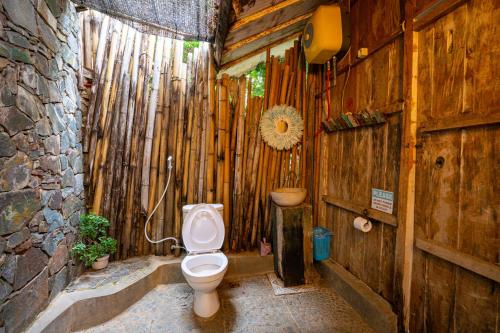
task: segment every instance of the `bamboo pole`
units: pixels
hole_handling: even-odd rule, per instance
[[[170,63],[170,74],[166,83],[168,93],[166,97],[169,100],[165,102],[170,116],[168,133],[170,133],[167,146],[168,151],[168,155],[173,157],[173,161],[174,167],[171,176],[171,183],[166,196],[170,199],[165,201],[165,210],[166,222],[164,226],[164,237],[173,235],[175,231],[177,204],[175,195],[177,186],[176,171],[180,162],[177,159],[176,149],[177,141],[177,129],[179,114],[176,105],[178,98],[177,94],[179,89],[180,81],[179,75],[180,71],[180,64],[179,55],[182,54],[182,42],[173,39],[172,48],[172,55]],[[170,242],[166,241],[164,245],[164,252],[167,254],[171,253]]]
[[[215,198],[216,190],[214,182],[215,164],[215,113],[216,104],[215,81],[215,65],[212,51],[208,53],[208,102],[208,126],[207,135],[208,141],[207,156],[208,154],[207,163],[207,181],[206,185],[207,189],[207,203],[213,203]]]
[[[177,113],[177,122],[175,140],[175,201],[174,212],[175,216],[173,229],[176,237],[180,237],[181,222],[182,217],[181,196],[181,191],[182,177],[181,173],[183,164],[182,163],[182,151],[184,116],[184,112],[182,102],[183,83],[185,86],[185,78],[182,61],[183,43],[182,41],[176,41],[173,69],[172,83],[173,90],[172,101],[174,108],[173,112]]]
[[[149,101],[149,105],[147,117],[147,123],[145,136],[143,161],[142,170],[141,204],[141,206],[143,211],[149,214],[149,202],[154,200],[154,198],[149,198],[150,193],[150,180],[156,179],[157,175],[153,175],[150,178],[151,171],[150,169],[152,156],[151,151],[153,142],[152,142],[155,131],[155,121],[160,75],[160,68],[162,57],[164,38],[159,36],[156,40],[154,58],[153,75],[152,88]],[[157,131],[159,131],[160,126],[157,126]],[[155,189],[155,183],[151,188]],[[154,162],[157,162],[156,157]]]
[[[150,170],[150,183],[148,207],[148,215],[151,214],[155,204],[164,189],[156,186],[157,182],[162,178],[161,175],[165,170],[167,157],[162,155],[163,150],[161,148],[166,138],[164,133],[165,119],[168,119],[168,115],[164,113],[164,109],[163,105],[165,93],[164,84],[166,65],[169,58],[169,53],[169,40],[164,39],[162,45],[158,46],[158,40],[156,47],[161,47],[161,58],[157,64],[158,56],[155,50],[155,61],[153,77],[153,87],[152,96],[150,100],[150,106],[156,98],[156,110],[153,140],[151,155],[152,156]],[[158,80],[158,90],[154,86],[156,77]],[[158,213],[152,221],[157,221]],[[156,230],[152,234],[157,238]],[[156,89],[156,97],[153,96]]]
[[[162,115],[161,130],[160,134],[159,159],[158,178],[156,194],[158,201],[164,190],[166,185],[167,160],[168,156],[167,145],[167,140],[169,121],[169,115],[166,111],[165,103],[167,99],[168,91],[166,88],[166,78],[168,74],[170,58],[171,46],[172,39],[166,38],[164,43],[163,56],[161,67],[158,108]],[[156,240],[163,237],[165,218],[165,205],[162,201],[158,207],[158,210],[154,219],[154,230],[153,234]],[[154,246],[154,253],[157,255],[164,255],[164,248],[162,244],[158,244]],[[169,197],[166,197],[162,200],[167,201]]]
[[[262,192],[263,220],[262,229],[263,237],[269,238],[269,229],[268,224],[270,211],[269,202],[269,192],[271,189],[276,167],[277,150],[267,146],[268,148],[264,157],[264,170],[269,170],[263,181]],[[272,67],[271,88],[269,96],[269,107],[276,105],[279,101],[279,90],[281,79],[282,65],[279,63],[277,58],[272,59]]]
[[[235,120],[236,135],[235,154],[234,185],[235,197],[234,195],[233,214],[232,243],[232,249],[239,250],[240,244],[240,232],[242,225],[242,218],[241,213],[242,209],[243,169],[243,149],[245,134],[245,101],[246,79],[243,75],[239,80],[239,92],[238,97],[239,97],[237,117]]]
[[[182,193],[181,200],[183,206],[188,201],[189,182],[190,178],[189,176],[190,170],[193,166],[194,157],[191,153],[194,115],[194,104],[193,99],[195,92],[195,86],[192,81],[194,80],[192,73],[193,73],[196,66],[194,59],[196,58],[197,52],[193,53],[189,53],[187,61],[187,91],[186,95],[187,119],[187,126],[185,135],[184,154],[183,152],[184,160],[184,169],[182,177]]]
[[[227,88],[222,84],[222,80],[217,80],[218,107],[217,118],[217,174],[216,197],[216,202],[220,203],[223,202],[224,172],[224,152],[226,128],[225,127],[225,118],[226,114],[224,109],[227,104]]]
[[[256,244],[260,229],[262,213],[262,190],[264,187],[263,182],[265,178],[264,173],[266,172],[269,149],[268,144],[262,143],[259,160],[259,166],[257,174],[257,184],[254,198],[253,217],[251,243]],[[272,64],[273,60],[270,55],[270,49],[267,49],[266,54],[266,73],[264,94],[264,104],[262,113],[268,110],[269,104],[269,99],[271,83]],[[260,139],[260,130],[258,133]]]
[[[109,18],[107,15],[102,22],[99,38],[99,41],[96,53],[94,73],[94,78],[101,78],[101,70],[103,65],[104,53],[105,52],[108,39],[107,36],[109,32]],[[83,151],[88,153],[92,131],[92,129],[94,122],[95,113],[97,101],[100,101],[97,91],[98,91],[100,84],[93,83],[91,90],[91,100],[87,114],[87,120],[85,128],[86,128]],[[93,155],[89,154],[89,157],[93,157]],[[92,171],[91,166],[89,171]],[[104,83],[104,77],[102,77],[103,81]]]
[[[171,140],[171,133],[176,132],[172,130],[174,122],[174,116],[171,112],[171,87],[172,63],[173,57],[172,52],[174,44],[173,40],[167,38],[165,44],[167,45],[166,52],[168,56],[165,63],[166,69],[164,84],[164,98],[163,105],[165,118],[162,134],[164,138],[164,149],[163,147],[164,160],[170,156],[174,156],[172,150],[173,144],[173,140]],[[172,225],[173,215],[169,214],[172,210],[174,200],[173,199],[175,175],[170,177],[170,183],[166,193],[166,197],[162,206],[164,210],[160,210],[158,226],[159,228],[159,234],[163,237],[172,236]],[[162,255],[167,255],[171,253],[171,246],[172,242],[167,241],[163,243]],[[170,172],[171,171],[167,168],[164,173]],[[165,177],[169,177],[166,174]]]
[[[127,125],[125,139],[123,157],[123,168],[121,184],[121,190],[120,201],[118,210],[119,212],[126,211],[129,207],[125,205],[125,200],[127,199],[127,195],[129,176],[129,168],[131,161],[132,142],[134,118],[136,113],[135,110],[135,101],[138,88],[137,84],[139,68],[139,58],[141,50],[142,34],[136,32],[134,43],[134,49],[132,61],[132,66],[130,84],[130,91],[128,101]],[[123,245],[124,236],[128,237],[123,233],[131,231],[127,226],[127,215],[119,214],[122,219],[121,234],[117,235],[117,239],[121,240]],[[116,258],[123,258],[123,254],[126,253],[123,246],[118,246],[117,251]]]
[[[146,53],[146,57],[143,87],[143,91],[141,103],[142,117],[139,121],[140,129],[139,135],[140,139],[138,161],[138,180],[135,185],[134,202],[134,213],[136,221],[133,226],[132,237],[135,241],[134,255],[144,255],[149,248],[149,244],[146,244],[144,234],[145,212],[142,206],[141,196],[142,188],[142,178],[143,172],[148,171],[143,169],[143,162],[145,150],[145,145],[144,145],[147,128],[147,123],[149,107],[150,103],[149,103],[152,87],[151,82],[153,74],[154,56],[156,45],[156,36],[150,35],[148,37],[148,45]]]
[[[202,82],[199,87],[200,91],[199,101],[202,112],[202,121],[201,138],[202,136],[200,151],[200,165],[199,169],[198,182],[198,200],[201,202],[205,202],[206,198],[206,192],[205,190],[207,174],[206,172],[207,158],[207,150],[208,132],[207,127],[209,110],[205,106],[205,101],[207,97],[208,91],[206,88],[206,83],[208,80],[208,76],[206,72],[206,50],[202,48],[202,54],[200,57],[202,61],[202,66],[203,70],[200,76]]]
[[[230,195],[231,197],[230,188],[230,168],[231,164],[230,149],[230,137],[229,133],[226,133],[225,137],[224,152],[223,150],[224,160],[224,184],[223,195],[224,213],[225,235],[224,249],[227,250],[229,249],[229,240],[231,220],[230,219],[231,214]],[[224,115],[220,117],[226,121],[224,126],[227,132],[230,128],[229,101],[228,95],[227,95],[221,106],[221,113]],[[229,78],[226,74],[223,77],[223,86],[226,88],[224,89],[227,93],[229,82]]]
[[[246,214],[250,195],[249,191],[250,185],[248,181],[249,164],[252,163],[248,160],[253,157],[253,153],[255,148],[254,146],[249,146],[249,140],[254,128],[253,110],[252,83],[251,79],[247,80],[246,96],[247,102],[246,102],[245,125],[245,132],[242,151],[243,151],[242,173],[241,177],[242,181],[242,193],[241,204],[239,209],[239,213],[241,217],[241,225],[239,238],[240,240],[240,248],[245,249],[247,248],[247,242],[246,237],[247,225],[249,224],[248,217]]]
[[[203,82],[203,75],[201,74],[203,70],[203,61],[199,53],[202,49],[195,49],[195,53],[197,53],[197,71],[194,89],[195,89],[194,99],[195,119],[194,124],[195,140],[196,144],[193,148],[193,153],[195,157],[194,164],[194,169],[192,172],[190,177],[192,180],[190,191],[192,191],[192,203],[203,202],[203,193],[200,189],[200,171],[202,163],[202,158],[204,159],[201,149],[204,138],[202,136],[203,120],[203,109],[202,105],[203,99],[203,90],[201,89]],[[201,184],[203,184],[203,178],[201,178]]]
[[[192,94],[190,104],[189,115],[190,125],[188,122],[188,129],[187,134],[190,138],[189,147],[189,155],[190,165],[186,174],[188,183],[186,188],[187,194],[187,203],[196,203],[195,197],[197,197],[198,181],[197,166],[199,162],[198,151],[200,137],[199,124],[200,121],[199,116],[199,108],[197,103],[198,99],[197,97],[199,93],[197,88],[198,82],[198,72],[200,64],[199,59],[199,49],[195,49],[193,57],[194,66],[191,86]]]

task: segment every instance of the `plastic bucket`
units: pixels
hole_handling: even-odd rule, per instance
[[[321,227],[315,227],[313,230],[313,256],[315,261],[320,261],[328,259],[330,256],[330,245],[332,234],[328,229]]]

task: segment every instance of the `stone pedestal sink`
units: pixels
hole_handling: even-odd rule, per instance
[[[286,187],[282,187],[284,188],[279,188],[271,191],[271,195],[272,199],[277,205],[287,207],[296,206],[302,203],[305,199],[308,191],[304,188]]]

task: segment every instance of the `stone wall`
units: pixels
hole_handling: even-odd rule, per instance
[[[27,325],[70,280],[77,272],[78,268],[70,260],[69,251],[75,238],[75,229],[84,206],[82,148],[80,143],[81,116],[77,77],[79,63],[79,20],[74,7],[68,0],[0,0],[0,277],[0,331],[18,331]]]

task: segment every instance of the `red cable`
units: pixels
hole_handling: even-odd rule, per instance
[[[331,114],[330,95],[330,69],[329,62],[327,66],[326,77],[326,84],[327,104],[327,122],[330,118]],[[320,127],[314,136],[316,137],[324,130],[322,129],[324,128]]]

